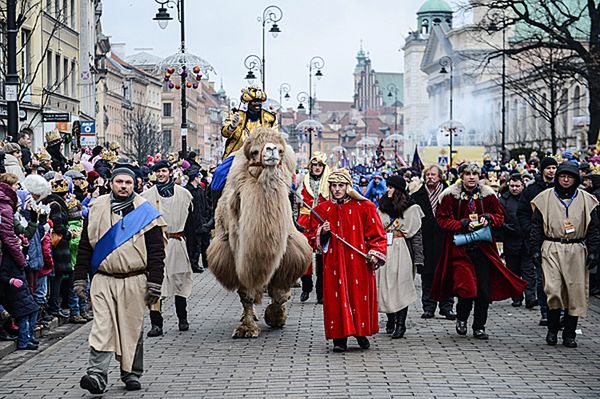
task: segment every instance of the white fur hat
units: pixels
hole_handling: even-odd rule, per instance
[[[30,194],[39,196],[40,200],[50,195],[51,191],[51,185],[43,176],[37,175],[32,174],[27,176],[22,183],[23,186]]]

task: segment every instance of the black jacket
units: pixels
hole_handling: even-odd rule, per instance
[[[199,184],[197,188],[188,183],[185,187],[192,195],[193,199],[192,201],[193,209],[188,220],[193,226],[193,229],[186,227],[186,231],[194,231],[196,235],[204,233],[201,228],[203,224],[207,223],[211,217],[211,210],[204,190]]]
[[[13,260],[8,253],[3,256],[0,268],[0,290],[2,290],[2,304],[11,315],[15,318],[23,317],[37,311],[39,307],[34,300],[30,291],[25,273]],[[18,289],[8,283],[13,277],[23,281],[23,285]]]
[[[26,167],[30,164],[32,155],[31,156],[31,151],[29,148],[22,145],[20,145],[21,149],[21,155],[22,153],[21,159],[23,166]]]
[[[42,200],[43,203],[50,206],[50,213],[49,218],[53,224],[53,230],[58,234],[62,235],[62,238],[55,247],[52,248],[52,255],[55,271],[67,273],[72,271],[71,255],[69,242],[71,238],[67,223],[69,218],[69,212],[67,204],[63,198],[55,194],[52,194]]]
[[[534,183],[526,187],[523,192],[520,199],[517,211],[518,224],[523,237],[530,237],[532,214],[531,201],[539,194],[546,189],[554,186],[554,183],[546,183],[543,179],[543,175],[539,174],[535,178]],[[530,240],[525,240],[528,252],[529,251],[528,244]]]
[[[498,199],[504,208],[505,212],[504,224],[501,229],[500,233],[500,237],[504,244],[504,252],[508,254],[517,254],[524,249],[524,237],[519,226],[519,222],[517,218],[517,213],[520,202],[521,195],[517,196],[512,195],[508,190]]]
[[[433,274],[442,252],[444,233],[439,226],[432,210],[431,204],[429,200],[429,195],[424,184],[410,197],[414,202],[420,206],[425,215],[422,220],[422,234],[424,261],[424,266],[421,274]],[[443,183],[445,190],[447,183]]]

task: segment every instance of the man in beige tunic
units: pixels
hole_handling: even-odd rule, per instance
[[[157,182],[155,186],[141,194],[162,216],[166,222],[168,243],[166,248],[165,269],[165,275],[162,286],[162,298],[175,296],[175,306],[179,324],[179,331],[187,331],[189,327],[187,316],[187,298],[191,295],[193,280],[193,276],[185,239],[188,234],[195,234],[195,230],[190,217],[192,208],[192,195],[188,190],[175,183],[169,163],[163,160],[154,165],[153,170],[157,178]],[[163,332],[163,318],[161,312],[161,305],[160,301],[151,308],[150,316],[152,327],[148,333],[149,337],[161,336]]]
[[[534,260],[541,262],[544,279],[544,291],[547,295],[548,309],[548,330],[546,341],[548,345],[556,345],[560,322],[561,310],[565,309],[565,323],[562,336],[564,347],[576,348],[576,330],[579,316],[586,316],[589,299],[588,289],[589,281],[589,269],[593,268],[599,263],[600,237],[600,224],[597,212],[598,201],[595,197],[578,188],[580,178],[577,166],[569,161],[558,166],[555,187],[543,191],[532,200],[533,216],[532,220],[531,245]]]
[[[87,372],[81,379],[80,386],[93,394],[102,394],[106,388],[110,358],[114,352],[121,367],[121,378],[128,390],[138,390],[142,388],[139,380],[143,371],[143,343],[142,334],[144,311],[147,306],[157,302],[161,295],[160,290],[163,278],[165,252],[164,229],[166,225],[159,213],[133,191],[135,175],[128,167],[120,167],[113,171],[111,182],[111,193],[98,197],[84,224],[74,274],[74,290],[80,297],[85,295],[88,275],[91,279],[90,295],[94,318],[89,338],[90,354]]]

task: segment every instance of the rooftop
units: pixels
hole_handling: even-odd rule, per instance
[[[421,7],[418,12],[418,14],[424,13],[447,12],[452,13],[453,11],[449,4],[443,0],[427,0]]]

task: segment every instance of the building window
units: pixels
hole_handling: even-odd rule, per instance
[[[55,18],[59,20],[60,19],[61,9],[60,4],[60,0],[55,0],[54,15]]]
[[[169,148],[171,147],[172,139],[172,133],[170,129],[166,129],[164,130],[163,131],[163,143],[164,147]]]
[[[31,45],[30,41],[31,37],[31,32],[27,30],[23,29],[21,32],[21,44],[22,48],[21,55],[21,59],[22,71],[21,78],[23,86],[27,88],[24,94],[27,96],[27,101],[30,101],[29,95],[31,91]]]
[[[49,49],[46,54],[46,88],[49,88],[48,89],[52,86],[53,80],[53,60],[52,53]]]
[[[54,84],[56,90],[59,86],[60,82],[60,77],[61,59],[60,55],[56,54],[55,57],[55,71],[54,76],[55,74]]]
[[[71,64],[70,76],[71,84],[71,91],[72,97],[77,98],[77,76],[76,65],[74,61],[72,61]]]
[[[76,30],[76,0],[71,0],[70,5],[70,19],[71,27]]]
[[[170,103],[163,103],[163,116],[166,117],[172,117],[172,104]]]

